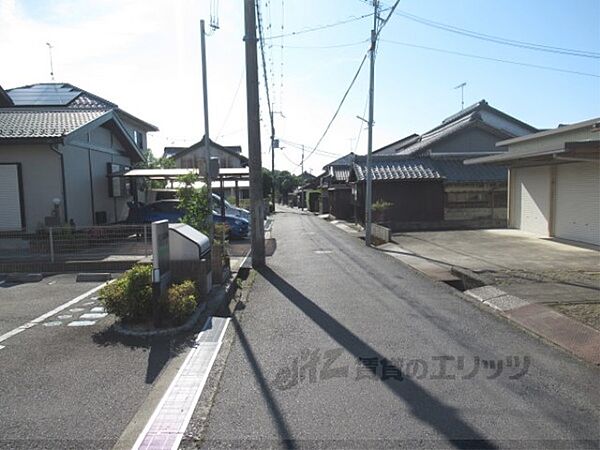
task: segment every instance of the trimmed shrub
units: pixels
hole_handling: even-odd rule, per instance
[[[148,265],[136,265],[131,269],[124,273],[122,277],[104,287],[99,294],[99,298],[108,313],[115,315],[124,321],[131,322],[142,322],[148,320],[152,317],[152,288],[151,284],[152,276],[152,267]]]
[[[175,284],[170,287],[167,292],[166,307],[169,318],[176,324],[181,324],[186,321],[189,316],[193,313],[197,306],[196,293],[196,288],[193,281],[187,280],[179,284]]]

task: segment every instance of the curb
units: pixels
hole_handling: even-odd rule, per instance
[[[41,281],[43,278],[43,273],[21,273],[15,272],[17,273],[11,273],[7,274],[5,281],[11,283],[17,282],[18,283],[33,283]]]
[[[501,316],[522,328],[552,343],[586,362],[596,365],[600,365],[600,354],[597,350],[600,346],[600,332],[594,328],[562,314],[542,304],[528,302],[522,298],[511,295],[493,286],[484,286],[467,290],[462,293],[493,309]]]
[[[168,328],[157,330],[139,331],[130,329],[120,322],[115,323],[114,329],[118,334],[129,337],[156,337],[173,336],[182,333],[191,331],[197,324],[201,316],[207,309],[209,303],[216,301],[220,303],[234,294],[237,288],[236,282],[239,272],[236,272],[224,286],[224,289],[220,289],[199,305],[194,312],[182,326]]]
[[[78,273],[76,277],[76,282],[102,282],[110,280],[112,277],[111,273]]]

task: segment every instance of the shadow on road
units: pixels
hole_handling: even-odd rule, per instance
[[[421,386],[406,376],[402,382],[391,380],[385,382],[386,387],[408,405],[413,415],[421,421],[428,424],[433,428],[446,437],[448,443],[456,448],[465,449],[496,449],[496,445],[482,436],[478,431],[461,419],[455,409],[443,403],[434,397]],[[257,270],[265,279],[337,342],[356,358],[376,357],[380,360],[386,357],[359,338],[347,328],[269,268],[265,267]],[[272,413],[277,420],[280,436],[284,439],[290,439],[285,423],[280,427],[281,414],[269,393],[267,400]],[[263,393],[268,392],[268,388],[263,381],[261,385]],[[254,360],[253,368],[257,365]],[[248,346],[247,341],[244,348]]]
[[[240,325],[234,315],[231,320],[235,329],[236,334],[249,363],[253,371],[255,378],[259,385],[263,396],[267,404],[269,411],[275,422],[278,432],[280,436],[282,445],[286,448],[292,449],[296,448],[294,441],[290,439],[291,433],[286,423],[278,404],[271,391],[261,369],[260,365],[255,356],[250,344],[247,339]]]
[[[145,338],[139,337],[124,336],[116,332],[112,326],[104,330],[96,333],[92,335],[92,340],[99,346],[105,347],[114,346],[122,346],[129,347],[132,351],[141,350],[148,353],[148,361],[145,378],[145,383],[149,384],[153,383],[170,360],[182,352],[194,346],[194,332],[189,334],[177,336],[161,336]]]

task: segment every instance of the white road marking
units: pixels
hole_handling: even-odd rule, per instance
[[[93,313],[103,313],[105,312],[105,308],[103,307],[95,307],[90,310]]]
[[[66,314],[64,315],[60,315],[56,317],[61,320],[68,319],[73,317],[74,316],[70,314]]]
[[[68,311],[75,313],[85,311],[85,308],[73,308]]]
[[[221,346],[224,334],[231,319],[211,317],[198,335],[195,341],[195,346],[190,352],[140,435],[131,450],[148,449],[156,450],[163,449],[177,450],[179,446],[207,380],[208,376]]]
[[[1,350],[6,347],[1,345],[0,346],[0,350]]]
[[[97,320],[105,317],[109,314],[106,313],[87,313],[80,316],[80,319],[85,319],[89,320],[89,319],[93,320]]]
[[[90,326],[94,325],[96,322],[97,321],[85,320],[77,320],[79,321],[74,321],[69,323],[67,326],[71,327]]]
[[[45,322],[44,321],[43,326],[50,327],[63,325],[61,321],[48,321],[50,322]]]
[[[44,314],[0,336],[0,343],[46,320],[47,319],[79,302],[91,294],[99,290],[111,282],[112,280],[103,283],[71,300]]]
[[[330,254],[333,252],[330,250],[318,250],[314,252],[317,254]]]

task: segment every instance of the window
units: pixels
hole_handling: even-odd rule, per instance
[[[143,149],[143,137],[142,133],[136,130],[134,130],[133,135],[134,141],[139,148],[142,149]]]

